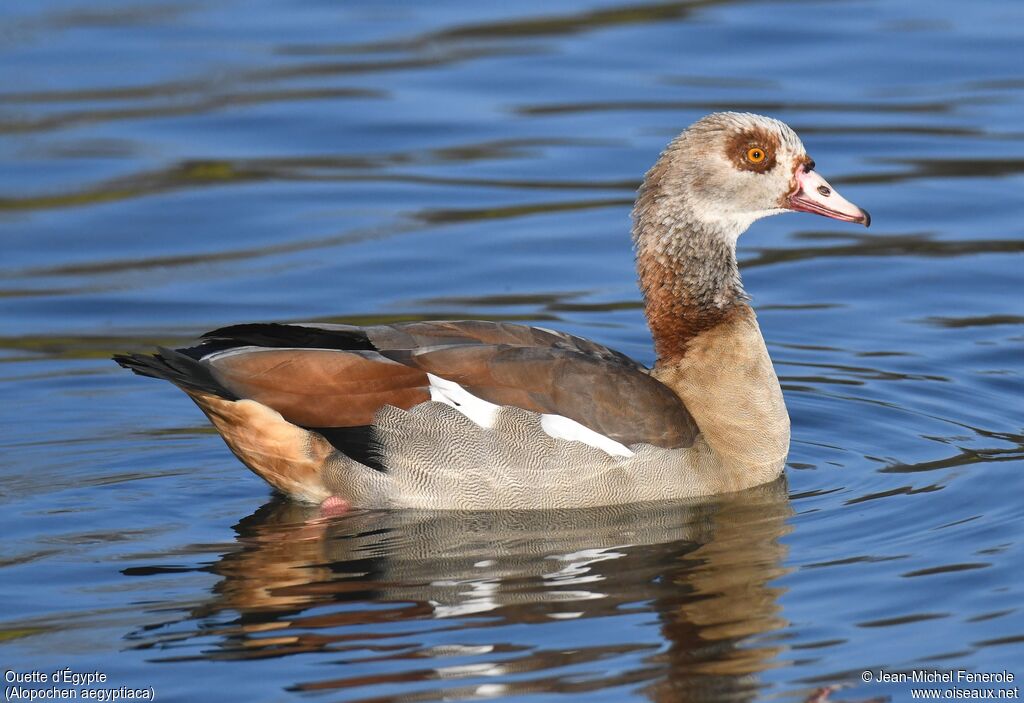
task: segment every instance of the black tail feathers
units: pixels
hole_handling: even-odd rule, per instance
[[[196,391],[213,394],[228,400],[239,400],[237,396],[224,387],[213,375],[209,367],[184,353],[168,348],[158,347],[158,354],[120,354],[112,356],[119,365],[140,375],[169,381],[187,391]]]

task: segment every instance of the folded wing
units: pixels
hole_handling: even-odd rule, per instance
[[[429,373],[458,384],[474,396],[498,405],[510,405],[537,412],[564,416],[622,444],[647,443],[666,448],[691,446],[698,429],[678,396],[626,356],[588,340],[544,329],[504,323],[467,321],[463,322],[420,322],[375,326],[256,324],[224,328],[205,335],[203,345],[181,351],[206,366],[213,378],[236,397],[253,399],[280,412],[290,422],[308,428],[352,428],[370,425],[377,410],[386,404],[408,409],[430,399]]]

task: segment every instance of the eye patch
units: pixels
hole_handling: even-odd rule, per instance
[[[772,170],[776,164],[776,155],[780,146],[778,136],[770,131],[758,128],[736,133],[727,143],[726,155],[738,169],[760,173],[765,173]]]

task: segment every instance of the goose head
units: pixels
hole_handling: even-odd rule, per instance
[[[650,210],[655,220],[676,225],[685,230],[715,233],[732,242],[757,219],[789,211],[809,212],[839,220],[870,225],[870,214],[843,198],[819,173],[796,133],[785,123],[768,117],[746,113],[724,112],[709,115],[693,124],[671,143],[648,174],[637,203],[638,220]]]
[[[753,114],[728,112],[711,114],[696,122],[670,143],[643,180],[633,212],[633,234],[637,255],[637,266],[646,313],[660,361],[684,356],[693,338],[720,323],[747,301],[736,259],[736,240],[756,219],[789,211],[808,212],[844,221],[870,225],[870,215],[841,196],[817,171],[797,134],[781,121]]]

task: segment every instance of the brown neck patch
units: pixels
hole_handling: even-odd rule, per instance
[[[685,356],[691,341],[700,334],[724,322],[745,306],[747,297],[742,288],[733,252],[729,246],[716,238],[697,235],[677,239],[678,246],[668,252],[642,248],[638,250],[637,267],[645,302],[645,311],[654,342],[659,364]]]

